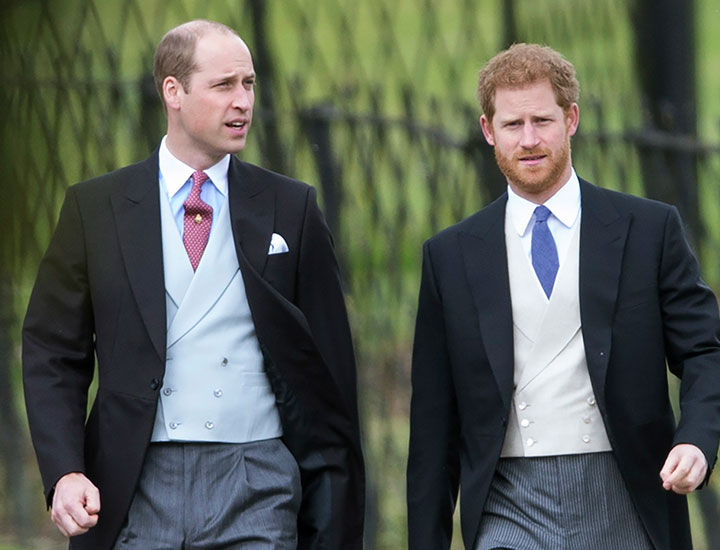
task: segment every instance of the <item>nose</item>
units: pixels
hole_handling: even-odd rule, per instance
[[[537,132],[533,124],[527,123],[523,125],[520,144],[523,148],[530,149],[536,147],[539,143],[539,137]]]
[[[235,95],[234,94],[232,106],[244,112],[249,110],[253,107],[254,98],[253,91],[247,89],[241,86]]]

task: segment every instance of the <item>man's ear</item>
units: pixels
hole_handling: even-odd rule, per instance
[[[480,123],[482,130],[484,136],[488,144],[495,147],[494,133],[493,135],[492,123],[488,119],[484,113],[480,118]]]
[[[182,97],[185,92],[180,82],[173,76],[167,76],[164,80],[162,85],[163,99],[168,110],[177,110],[180,108]]]
[[[573,103],[569,108],[566,117],[566,122],[569,136],[573,136],[576,132],[579,124],[579,107],[577,103]]]

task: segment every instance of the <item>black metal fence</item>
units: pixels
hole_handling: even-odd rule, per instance
[[[421,241],[474,211],[504,190],[505,184],[480,133],[474,91],[477,69],[510,38],[550,43],[575,63],[582,86],[581,129],[572,144],[577,173],[599,185],[672,201],[680,206],[710,284],[720,290],[720,145],[689,135],[644,130],[643,101],[635,76],[633,29],[627,3],[611,0],[474,1],[470,0],[315,0],[164,1],[160,0],[34,0],[4,2],[0,20],[0,152],[4,173],[0,185],[7,212],[0,236],[0,451],[4,478],[0,490],[0,537],[42,544],[34,535],[48,531],[49,519],[39,513],[42,503],[20,403],[18,330],[37,263],[53,228],[63,191],[69,184],[145,157],[157,145],[164,131],[164,116],[149,73],[154,46],[168,28],[196,16],[217,19],[236,28],[251,46],[258,75],[258,103],[249,145],[241,157],[317,184],[333,232],[346,281],[351,321],[358,354],[362,417],[370,482],[367,549],[404,547],[404,465],[406,456],[410,350],[419,278]],[[717,480],[712,490],[692,499],[698,548],[720,548],[716,521],[702,519],[718,517]],[[52,536],[47,548],[59,547]]]

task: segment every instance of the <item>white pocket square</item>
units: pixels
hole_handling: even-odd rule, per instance
[[[288,246],[286,242],[282,236],[276,233],[272,233],[271,242],[269,247],[268,254],[269,255],[284,253],[290,252]]]

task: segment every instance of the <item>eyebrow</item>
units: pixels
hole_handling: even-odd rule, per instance
[[[256,74],[254,71],[242,76],[237,73],[226,73],[215,77],[210,80],[214,83],[221,82],[227,80],[239,80],[256,79]]]
[[[525,117],[521,115],[516,116],[509,116],[505,118],[499,116],[498,119],[501,124],[505,124],[518,121],[523,121]],[[547,112],[543,113],[535,113],[529,115],[530,120],[545,119],[550,119],[555,118],[554,114]]]

